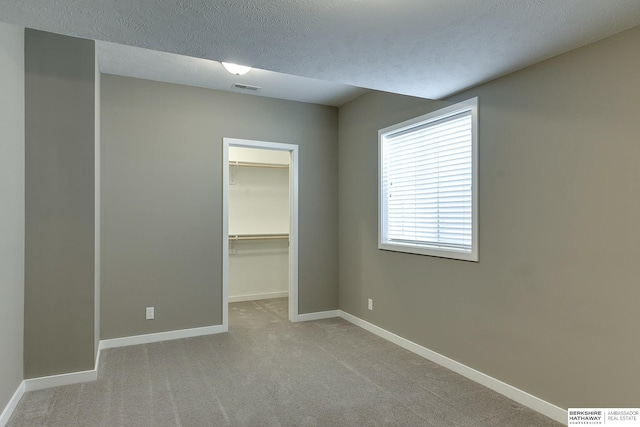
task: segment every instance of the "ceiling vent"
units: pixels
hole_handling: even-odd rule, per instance
[[[233,88],[251,91],[257,91],[261,89],[261,87],[244,84],[238,83],[234,83],[232,86]]]

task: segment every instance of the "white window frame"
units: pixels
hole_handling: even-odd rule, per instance
[[[379,130],[378,135],[378,249],[385,250],[469,261],[478,261],[478,98],[476,97],[424,115]],[[383,185],[383,143],[386,135],[399,132],[434,122],[462,113],[463,112],[471,112],[471,134],[472,142],[471,153],[472,181],[471,190],[472,194],[471,233],[472,242],[470,251],[466,251],[449,248],[440,248],[424,244],[399,242],[390,241],[387,237],[387,209],[386,190]]]

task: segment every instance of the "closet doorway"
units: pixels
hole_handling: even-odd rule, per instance
[[[274,297],[288,295],[288,317],[290,321],[298,321],[298,145],[228,138],[223,138],[223,325],[228,330],[228,302]],[[261,188],[268,190],[261,194]]]

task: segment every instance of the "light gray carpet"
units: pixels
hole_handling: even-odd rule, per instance
[[[240,426],[458,426],[471,427],[494,426],[557,426],[561,425],[498,394],[371,334],[341,319],[332,319],[294,324],[287,321],[287,299],[278,299],[230,304],[230,333],[106,350],[102,353],[98,381],[25,393],[8,425],[12,427],[25,426]]]

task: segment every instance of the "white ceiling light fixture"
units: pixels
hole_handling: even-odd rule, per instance
[[[243,75],[247,73],[251,70],[251,67],[247,66],[239,65],[231,63],[223,62],[222,63],[222,64],[226,70],[232,74],[237,75]]]

